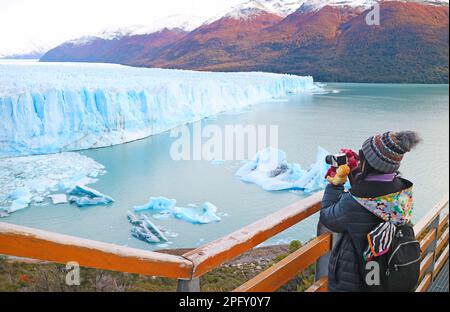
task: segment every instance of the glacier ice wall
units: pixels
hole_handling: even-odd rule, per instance
[[[229,110],[245,107],[266,99],[282,97],[292,93],[308,92],[317,90],[312,78],[268,73],[217,73],[174,70],[137,68],[108,64],[34,63],[0,62],[0,157],[61,152],[109,146],[144,138],[154,134],[160,133],[185,123],[194,121]]]

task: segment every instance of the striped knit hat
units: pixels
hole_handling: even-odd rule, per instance
[[[363,145],[362,151],[368,163],[376,170],[385,173],[394,173],[398,171],[402,160],[405,154],[413,149],[421,140],[421,139],[417,133],[412,131],[405,131],[401,132],[389,132],[377,135],[368,139]]]

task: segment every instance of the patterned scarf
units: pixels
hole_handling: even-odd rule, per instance
[[[413,209],[413,187],[412,187],[405,190],[395,193],[375,198],[360,198],[353,196],[354,199],[369,211],[384,221],[377,226],[374,230],[367,235],[368,243],[368,247],[364,254],[364,258],[367,262],[373,260],[373,258],[381,256],[389,252],[392,242],[396,232],[396,227],[407,224],[411,221]]]

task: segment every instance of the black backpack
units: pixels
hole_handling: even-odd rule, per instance
[[[363,276],[364,282],[369,292],[410,292],[414,291],[419,281],[421,256],[420,244],[415,235],[413,227],[407,225],[402,226],[398,226],[390,249],[387,254],[374,258],[372,261],[377,263],[380,270],[380,285],[368,285],[366,279],[370,274],[374,274],[374,263],[362,261],[364,265],[362,268],[364,273]]]

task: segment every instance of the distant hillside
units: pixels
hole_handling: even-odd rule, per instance
[[[259,71],[284,72],[302,75],[312,75],[320,81],[374,82],[441,83],[448,83],[449,35],[449,8],[445,1],[381,1],[380,26],[367,26],[366,16],[375,0],[308,1],[268,0],[252,0],[210,20],[192,31],[177,29],[165,29],[156,33],[137,36],[123,36],[112,39],[98,39],[66,43],[46,53],[40,61],[65,61],[110,62],[136,66],[218,71]]]

